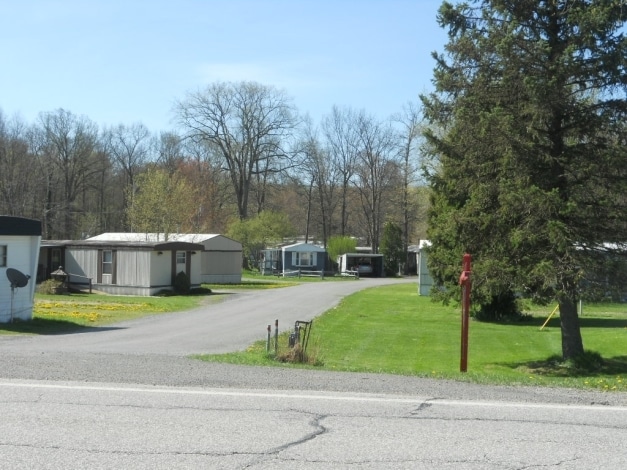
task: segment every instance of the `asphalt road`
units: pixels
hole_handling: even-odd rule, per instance
[[[355,282],[308,284],[289,288],[224,295],[224,301],[207,305],[192,311],[151,317],[85,333],[44,337],[0,337],[0,468],[140,468],[222,468],[226,469],[337,468],[374,469],[378,468],[531,469],[624,468],[627,461],[627,394],[543,388],[490,386],[380,374],[348,373],[206,363],[189,358],[188,354],[237,350],[264,336],[268,325],[278,318],[281,330],[291,328],[295,320],[308,320],[337,304],[343,296],[370,286],[400,281],[381,279],[364,279]]]

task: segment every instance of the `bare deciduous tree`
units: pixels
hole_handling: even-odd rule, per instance
[[[289,158],[285,145],[296,125],[294,110],[285,94],[271,87],[252,82],[214,83],[204,90],[189,94],[174,107],[178,121],[186,131],[188,138],[214,146],[222,160],[223,168],[228,174],[236,199],[240,219],[247,219],[249,211],[249,198],[253,184],[260,194],[257,199],[263,202],[264,184],[268,174],[283,171]],[[258,204],[258,210],[264,208]]]
[[[419,149],[423,129],[420,109],[415,103],[411,102],[404,106],[402,112],[394,116],[393,121],[401,128],[398,135],[399,143],[399,151],[401,160],[403,181],[401,198],[402,216],[403,240],[403,246],[406,253],[409,243],[413,225],[419,213],[418,208],[411,204],[411,188],[415,186],[417,182],[417,174],[420,162]]]
[[[59,109],[55,111],[40,114],[39,119],[40,148],[41,156],[45,162],[44,167],[49,174],[53,176],[55,181],[50,185],[49,204],[55,203],[59,211],[56,229],[51,235],[62,238],[73,238],[78,235],[74,224],[76,211],[81,209],[75,206],[77,199],[92,176],[97,175],[100,169],[99,160],[95,158],[98,142],[98,127],[86,117],[79,117],[63,109]],[[58,183],[60,189],[53,183]]]
[[[358,148],[358,138],[356,130],[356,123],[358,114],[349,108],[342,110],[334,106],[330,116],[325,117],[322,122],[322,128],[333,164],[340,177],[341,220],[340,225],[340,235],[347,235],[348,217],[348,203],[350,182],[355,170]]]
[[[353,180],[355,187],[359,193],[364,217],[367,224],[366,230],[373,252],[377,253],[382,229],[385,218],[387,200],[394,190],[395,182],[398,182],[399,170],[398,163],[395,159],[395,141],[393,132],[390,126],[362,113],[358,117],[356,130],[359,144],[357,155],[357,167]]]
[[[0,212],[10,215],[35,217],[39,215],[36,209],[36,191],[37,187],[36,172],[33,172],[34,158],[29,149],[27,138],[27,128],[24,122],[17,117],[7,121],[0,110]]]
[[[153,139],[153,144],[158,163],[171,175],[177,170],[179,166],[184,160],[183,139],[177,134],[173,132],[161,132],[158,138]]]
[[[325,246],[331,234],[333,217],[337,203],[336,192],[338,167],[334,165],[327,149],[325,149],[310,121],[307,121],[303,136],[297,148],[299,157],[298,171],[294,173],[294,178],[300,180],[301,184],[307,187],[307,204],[308,202],[306,241],[309,237],[310,217],[313,204],[317,206],[318,219],[317,224],[321,232],[317,235]]]
[[[218,233],[226,231],[229,219],[234,215],[235,207],[229,188],[229,180],[221,170],[220,162],[212,148],[203,142],[186,141],[183,148],[187,156],[184,161],[178,164],[179,171],[184,175],[188,182],[194,189],[196,196],[196,213],[193,219],[193,229],[197,232],[203,232]]]
[[[150,133],[147,127],[139,122],[128,126],[121,124],[105,131],[104,136],[104,141],[106,149],[115,163],[125,173],[128,186],[134,187],[135,178],[147,160],[149,153]]]

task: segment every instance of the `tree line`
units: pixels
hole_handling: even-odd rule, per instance
[[[333,107],[317,126],[300,114],[284,91],[257,82],[215,83],[182,97],[172,109],[176,129],[153,134],[140,122],[101,128],[89,118],[64,109],[41,112],[34,123],[26,123],[18,116],[8,117],[0,112],[0,213],[42,220],[44,239],[80,239],[107,231],[229,233],[230,229],[265,212],[282,214],[283,227],[281,231],[326,245],[331,236],[353,236],[377,252],[384,223],[389,222],[402,227],[405,246],[424,234],[425,191],[419,183],[419,150],[421,121],[418,107],[411,103],[390,119],[380,120],[359,109]]]

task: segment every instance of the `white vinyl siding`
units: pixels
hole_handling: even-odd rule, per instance
[[[64,266],[64,271],[81,276],[92,278],[93,282],[96,282],[98,269],[97,265],[98,261],[97,250],[89,250],[71,247],[66,250],[66,255],[65,259],[67,266]]]
[[[151,267],[150,263],[151,251],[117,250],[116,257],[117,276],[116,285],[133,286],[144,286],[146,287],[151,285]]]
[[[12,314],[13,319],[32,320],[33,301],[35,288],[41,236],[0,235],[0,246],[2,250],[0,254],[0,263],[3,263],[0,284],[0,322],[9,322]],[[13,268],[31,277],[26,286],[15,291],[12,297],[11,285],[6,276],[6,268]]]

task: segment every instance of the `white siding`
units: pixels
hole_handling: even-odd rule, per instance
[[[66,250],[65,262],[67,266],[63,266],[64,271],[68,273],[90,278],[96,283],[98,269],[97,264],[97,250],[72,247],[68,247]]]
[[[235,283],[241,283],[242,261],[242,256],[240,251],[232,252],[206,251],[202,253],[201,279],[203,283],[222,283],[226,284]]]
[[[9,322],[12,314],[14,319],[28,320],[32,318],[32,313],[37,271],[39,248],[41,237],[37,236],[0,236],[0,245],[7,245],[7,260],[5,267],[0,267],[0,322]],[[13,268],[31,277],[26,287],[14,289],[11,293],[11,285],[6,275],[7,268]]]
[[[156,252],[152,251],[150,254],[151,265],[150,263],[150,277],[152,286],[172,286],[172,251],[162,251],[160,255]]]
[[[242,260],[240,252],[202,252],[202,265],[201,270],[203,274],[210,275],[226,274],[230,275],[237,274],[241,274]]]
[[[207,283],[240,283],[242,268],[242,246],[240,242],[218,234],[175,234],[168,234],[168,241],[177,241],[202,244],[204,247],[201,257],[192,254],[190,280],[192,285],[198,285],[202,282]],[[167,251],[160,255],[152,254],[150,270],[151,276],[151,285],[171,286],[171,252]],[[104,233],[89,239],[104,241],[165,241],[165,234],[151,233]],[[196,270],[200,268],[200,273]]]
[[[418,278],[419,290],[419,295],[424,296],[429,296],[434,283],[427,266],[427,256],[426,251],[422,250],[417,253]]]
[[[151,251],[121,250],[117,250],[116,255],[116,285],[133,286],[139,286],[146,287],[150,286],[150,259]]]
[[[202,282],[201,271],[202,258],[201,253],[197,252],[191,255],[190,272],[190,282],[192,286],[200,286],[201,282]]]

